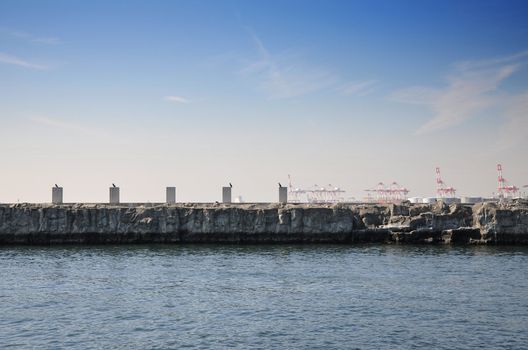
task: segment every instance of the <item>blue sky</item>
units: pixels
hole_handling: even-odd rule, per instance
[[[236,195],[252,201],[275,201],[277,181],[286,182],[289,173],[299,187],[331,183],[345,188],[349,196],[360,198],[378,182],[397,181],[411,190],[410,196],[434,195],[434,166],[441,166],[445,181],[459,190],[459,195],[490,195],[496,187],[495,164],[502,161],[507,179],[519,186],[528,184],[528,167],[526,163],[528,123],[528,4],[524,1],[73,1],[0,1],[0,134],[3,164],[0,186],[0,202],[49,201],[49,186],[57,182],[64,186],[66,201],[106,201],[108,184],[119,183],[126,201],[163,201],[164,186],[177,185],[179,201],[212,201],[220,198],[219,187],[233,181]]]

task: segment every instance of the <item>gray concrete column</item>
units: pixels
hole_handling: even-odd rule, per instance
[[[119,204],[120,202],[120,191],[119,187],[110,187],[109,190],[109,203],[112,204]]]
[[[62,204],[63,202],[63,188],[61,187],[56,186],[52,188],[52,203],[55,204]]]
[[[222,202],[225,203],[231,203],[231,198],[232,188],[230,187],[222,187]]]
[[[279,203],[287,203],[287,198],[288,188],[286,187],[279,187]]]
[[[176,202],[176,187],[166,187],[166,203],[171,204],[177,203]]]

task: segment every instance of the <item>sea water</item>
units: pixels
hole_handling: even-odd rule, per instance
[[[249,349],[364,349],[423,348],[446,349],[504,348],[519,349],[528,347],[528,251],[527,247],[362,245],[280,245],[264,246],[208,245],[125,245],[112,246],[0,247],[0,348],[41,349]]]

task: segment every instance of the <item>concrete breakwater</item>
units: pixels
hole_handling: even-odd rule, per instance
[[[126,243],[368,243],[451,243],[476,244],[485,243],[508,244],[528,244],[528,201],[518,200],[504,204],[481,203],[470,206],[457,204],[447,205],[441,202],[432,205],[412,204],[393,205],[355,204],[187,204],[132,205],[76,204],[51,205],[45,204],[0,204],[0,245],[15,244],[103,244]]]

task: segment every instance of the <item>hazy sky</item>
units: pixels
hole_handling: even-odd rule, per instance
[[[286,184],[290,173],[297,187],[332,184],[348,191],[348,197],[363,198],[365,189],[394,181],[411,189],[409,196],[433,196],[435,189],[435,166],[441,167],[445,183],[458,189],[458,195],[490,195],[496,188],[496,163],[502,162],[506,178],[519,187],[528,185],[528,1],[267,1],[48,1],[0,0],[0,202],[50,202],[52,184],[64,185],[65,201],[107,202],[110,183],[120,185],[122,201],[164,201],[166,186],[177,186],[178,201],[220,201],[220,187],[232,181],[235,193],[248,201],[276,201],[278,181]]]

